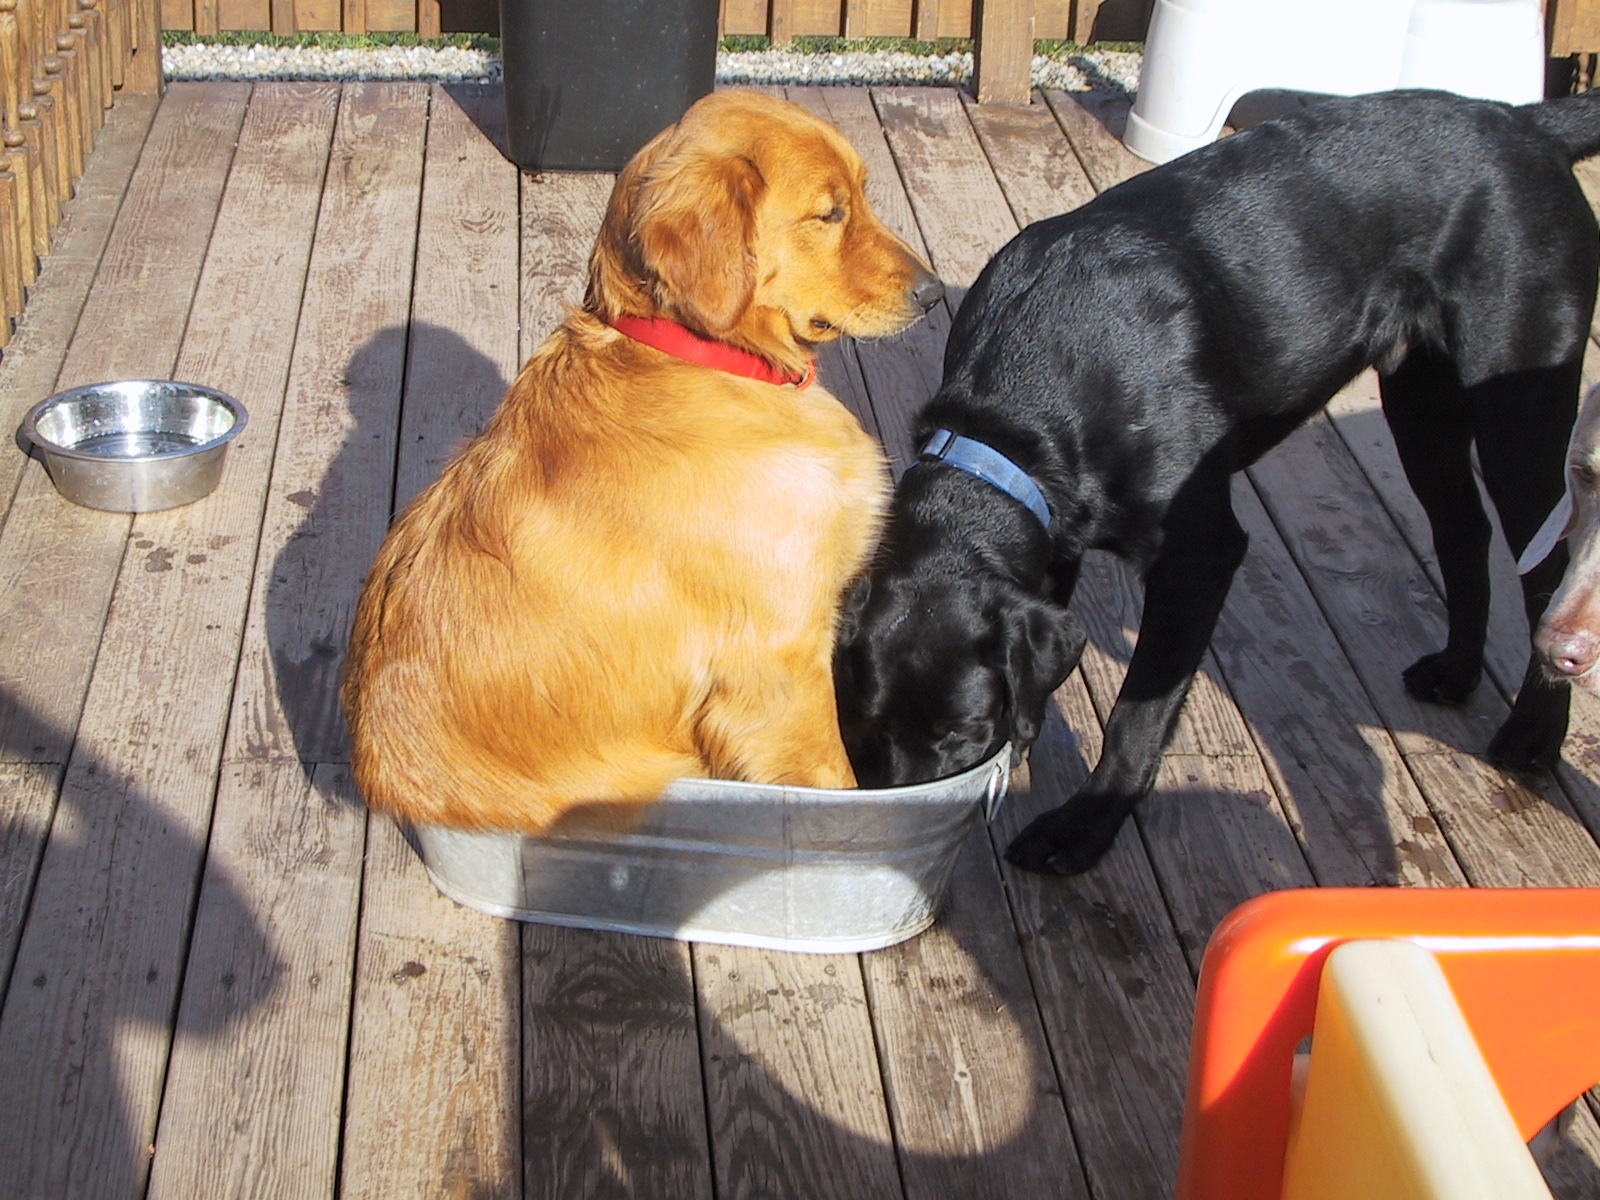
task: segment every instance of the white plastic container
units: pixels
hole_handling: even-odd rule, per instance
[[[955,776],[924,785],[878,790],[822,790],[707,780],[679,780],[626,832],[573,829],[541,837],[418,826],[407,832],[439,890],[462,905],[511,919],[698,941],[813,952],[856,952],[892,945],[928,928],[942,903],[961,847],[978,816],[991,817],[1009,784],[1010,749],[1006,746],[991,759]]]
[[[1216,140],[1236,102],[1247,93],[1263,89],[1346,96],[1398,88],[1434,88],[1507,103],[1528,103],[1543,97],[1546,52],[1540,0],[1155,0],[1144,48],[1141,79],[1124,138],[1128,150],[1151,162],[1163,163]]]

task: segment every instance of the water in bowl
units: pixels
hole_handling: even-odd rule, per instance
[[[134,459],[176,453],[192,449],[201,444],[201,440],[183,433],[154,430],[132,430],[99,434],[77,442],[72,449],[82,453],[110,459]]]

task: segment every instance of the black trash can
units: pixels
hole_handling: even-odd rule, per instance
[[[691,104],[714,87],[718,0],[500,0],[502,56],[508,143],[512,160],[528,170],[619,170],[647,140],[678,119]]]

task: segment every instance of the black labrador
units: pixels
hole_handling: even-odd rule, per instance
[[[1491,530],[1474,481],[1472,450],[1512,548],[1524,547],[1563,492],[1564,460],[1600,266],[1600,235],[1571,165],[1600,149],[1600,93],[1519,107],[1409,90],[1327,101],[1215,143],[1119,185],[1075,211],[1028,226],[990,261],[959,309],[947,346],[942,386],[919,416],[920,461],[902,477],[877,562],[848,599],[836,664],[842,730],[862,786],[901,785],[941,777],[981,759],[1006,740],[1025,748],[1039,733],[1048,699],[1079,660],[1086,634],[1068,609],[1085,550],[1112,550],[1141,569],[1146,597],[1137,646],[1106,728],[1103,755],[1082,789],[1019,834],[1007,856],[1023,868],[1071,875],[1095,864],[1149,788],[1248,541],[1230,506],[1230,479],[1310,417],[1363,368],[1378,367],[1384,411],[1411,485],[1426,509],[1447,594],[1448,642],[1404,671],[1407,689],[1430,702],[1461,703],[1480,678],[1490,592],[1487,554]],[[1568,690],[1533,667],[1485,757],[1513,771],[1554,765],[1567,727]],[[1523,577],[1525,608],[1534,622],[1565,570],[1560,552]]]

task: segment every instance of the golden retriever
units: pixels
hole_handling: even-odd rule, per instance
[[[699,776],[822,787],[854,786],[838,725],[830,662],[842,593],[874,547],[890,484],[883,454],[839,401],[811,381],[814,346],[843,334],[875,338],[905,330],[943,294],[938,280],[867,206],[862,160],[833,127],[788,102],[755,92],[713,92],[645,146],[618,177],[592,257],[586,298],[525,365],[485,429],[399,517],[382,545],[357,608],[343,688],[356,779],[369,806],[415,822],[542,832],[578,805],[631,806],[653,800],[674,777]]]

